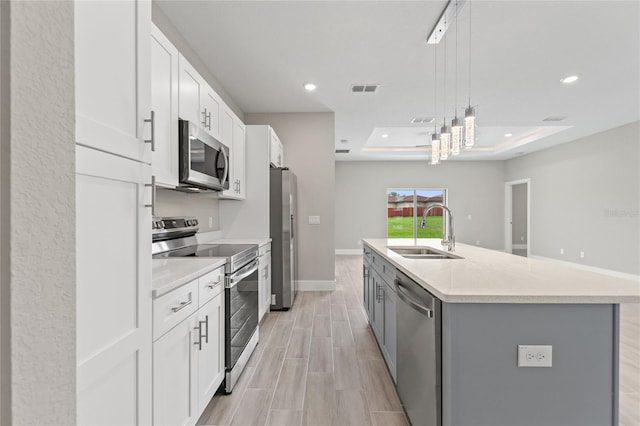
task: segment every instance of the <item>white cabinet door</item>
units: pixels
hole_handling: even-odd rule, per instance
[[[178,61],[179,52],[156,26],[152,24],[151,35],[151,109],[154,113],[155,141],[152,157],[153,174],[156,178],[156,185],[174,187],[178,185],[178,87],[179,80]]]
[[[197,393],[197,373],[198,329],[197,314],[193,314],[159,339],[153,345],[153,425],[194,425],[199,416]]]
[[[198,128],[203,126],[204,122],[203,110],[201,110],[201,94],[203,91],[203,80],[197,72],[181,54],[179,57],[179,117],[190,122],[191,128]]]
[[[246,160],[246,127],[242,121],[224,104],[222,123],[222,142],[226,144],[230,150],[230,188],[219,195],[222,198],[229,199],[242,200],[246,198],[245,166]]]
[[[259,276],[258,285],[259,295],[258,293],[259,301],[259,322],[268,311],[271,304],[271,258],[270,243],[267,248],[260,247],[259,268]]]
[[[245,177],[246,173],[245,171],[246,159],[245,150],[246,152],[246,127],[239,118],[234,117],[233,143],[234,155],[233,159],[234,177],[237,182],[237,199],[245,199],[246,195],[246,181]]]
[[[216,139],[221,140],[221,123],[223,107],[223,103],[221,99],[213,89],[208,84],[204,83],[203,86],[204,90],[201,96],[202,103],[201,107],[204,120],[203,127],[205,131]]]
[[[149,74],[151,1],[101,1],[74,1],[75,38],[76,138],[77,143],[129,158],[151,163],[151,152],[149,144],[144,144],[144,139],[149,137],[151,126],[144,121],[150,118],[150,97]]]
[[[202,307],[200,309],[198,313],[198,321],[202,330],[202,340],[201,345],[197,345],[198,369],[198,413],[203,412],[223,380],[225,375],[224,358],[224,306],[222,299],[224,293],[220,293]]]
[[[283,167],[283,146],[277,135],[272,128],[270,131],[270,163],[275,167]]]
[[[150,181],[150,165],[81,146],[76,146],[76,167],[77,347],[77,402],[78,424],[106,424],[121,425],[150,424],[152,402],[151,377],[152,343],[151,324],[151,220],[150,209],[144,206],[150,202],[150,190],[144,186]]]

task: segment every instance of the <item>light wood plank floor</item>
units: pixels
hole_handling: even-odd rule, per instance
[[[336,292],[300,292],[292,309],[287,312],[273,312],[266,315],[260,328],[260,342],[232,394],[227,396],[216,395],[198,421],[198,425],[240,425],[244,426],[275,425],[279,426],[328,425],[388,426],[408,424],[382,356],[369,327],[361,304],[362,292],[362,256],[336,256]],[[640,305],[621,305],[620,360],[620,426],[640,426]]]

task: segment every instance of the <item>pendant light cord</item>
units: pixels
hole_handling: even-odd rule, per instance
[[[437,42],[434,47],[434,133],[437,133]]]
[[[447,71],[446,67],[447,57],[447,38],[445,35],[444,46],[444,56],[443,81],[443,126],[446,126],[446,79]],[[445,28],[447,28],[447,24],[446,17],[444,23]]]
[[[469,76],[468,80],[469,88],[468,94],[469,98],[469,106],[471,106],[470,98],[471,88],[471,0],[469,0],[469,41],[468,45],[469,49],[469,60],[468,62]]]

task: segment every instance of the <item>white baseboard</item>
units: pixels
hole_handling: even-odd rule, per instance
[[[336,280],[329,281],[309,280],[298,280],[297,283],[298,287],[298,291],[336,291]]]
[[[335,249],[335,255],[362,255],[363,251],[363,249]]]
[[[522,250],[523,249],[527,249],[527,244],[512,244],[512,249],[518,249]]]
[[[568,266],[587,271],[592,272],[598,273],[612,277],[625,279],[637,282],[640,282],[640,275],[631,274],[603,268],[595,267],[557,259],[534,255],[530,255],[527,257],[535,259],[548,261]]]

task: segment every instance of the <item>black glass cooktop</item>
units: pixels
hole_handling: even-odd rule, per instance
[[[248,244],[215,244],[217,245],[201,244],[161,253],[155,254],[153,258],[182,257],[222,257],[231,258],[234,256],[242,254],[246,251],[255,251],[256,246]]]

